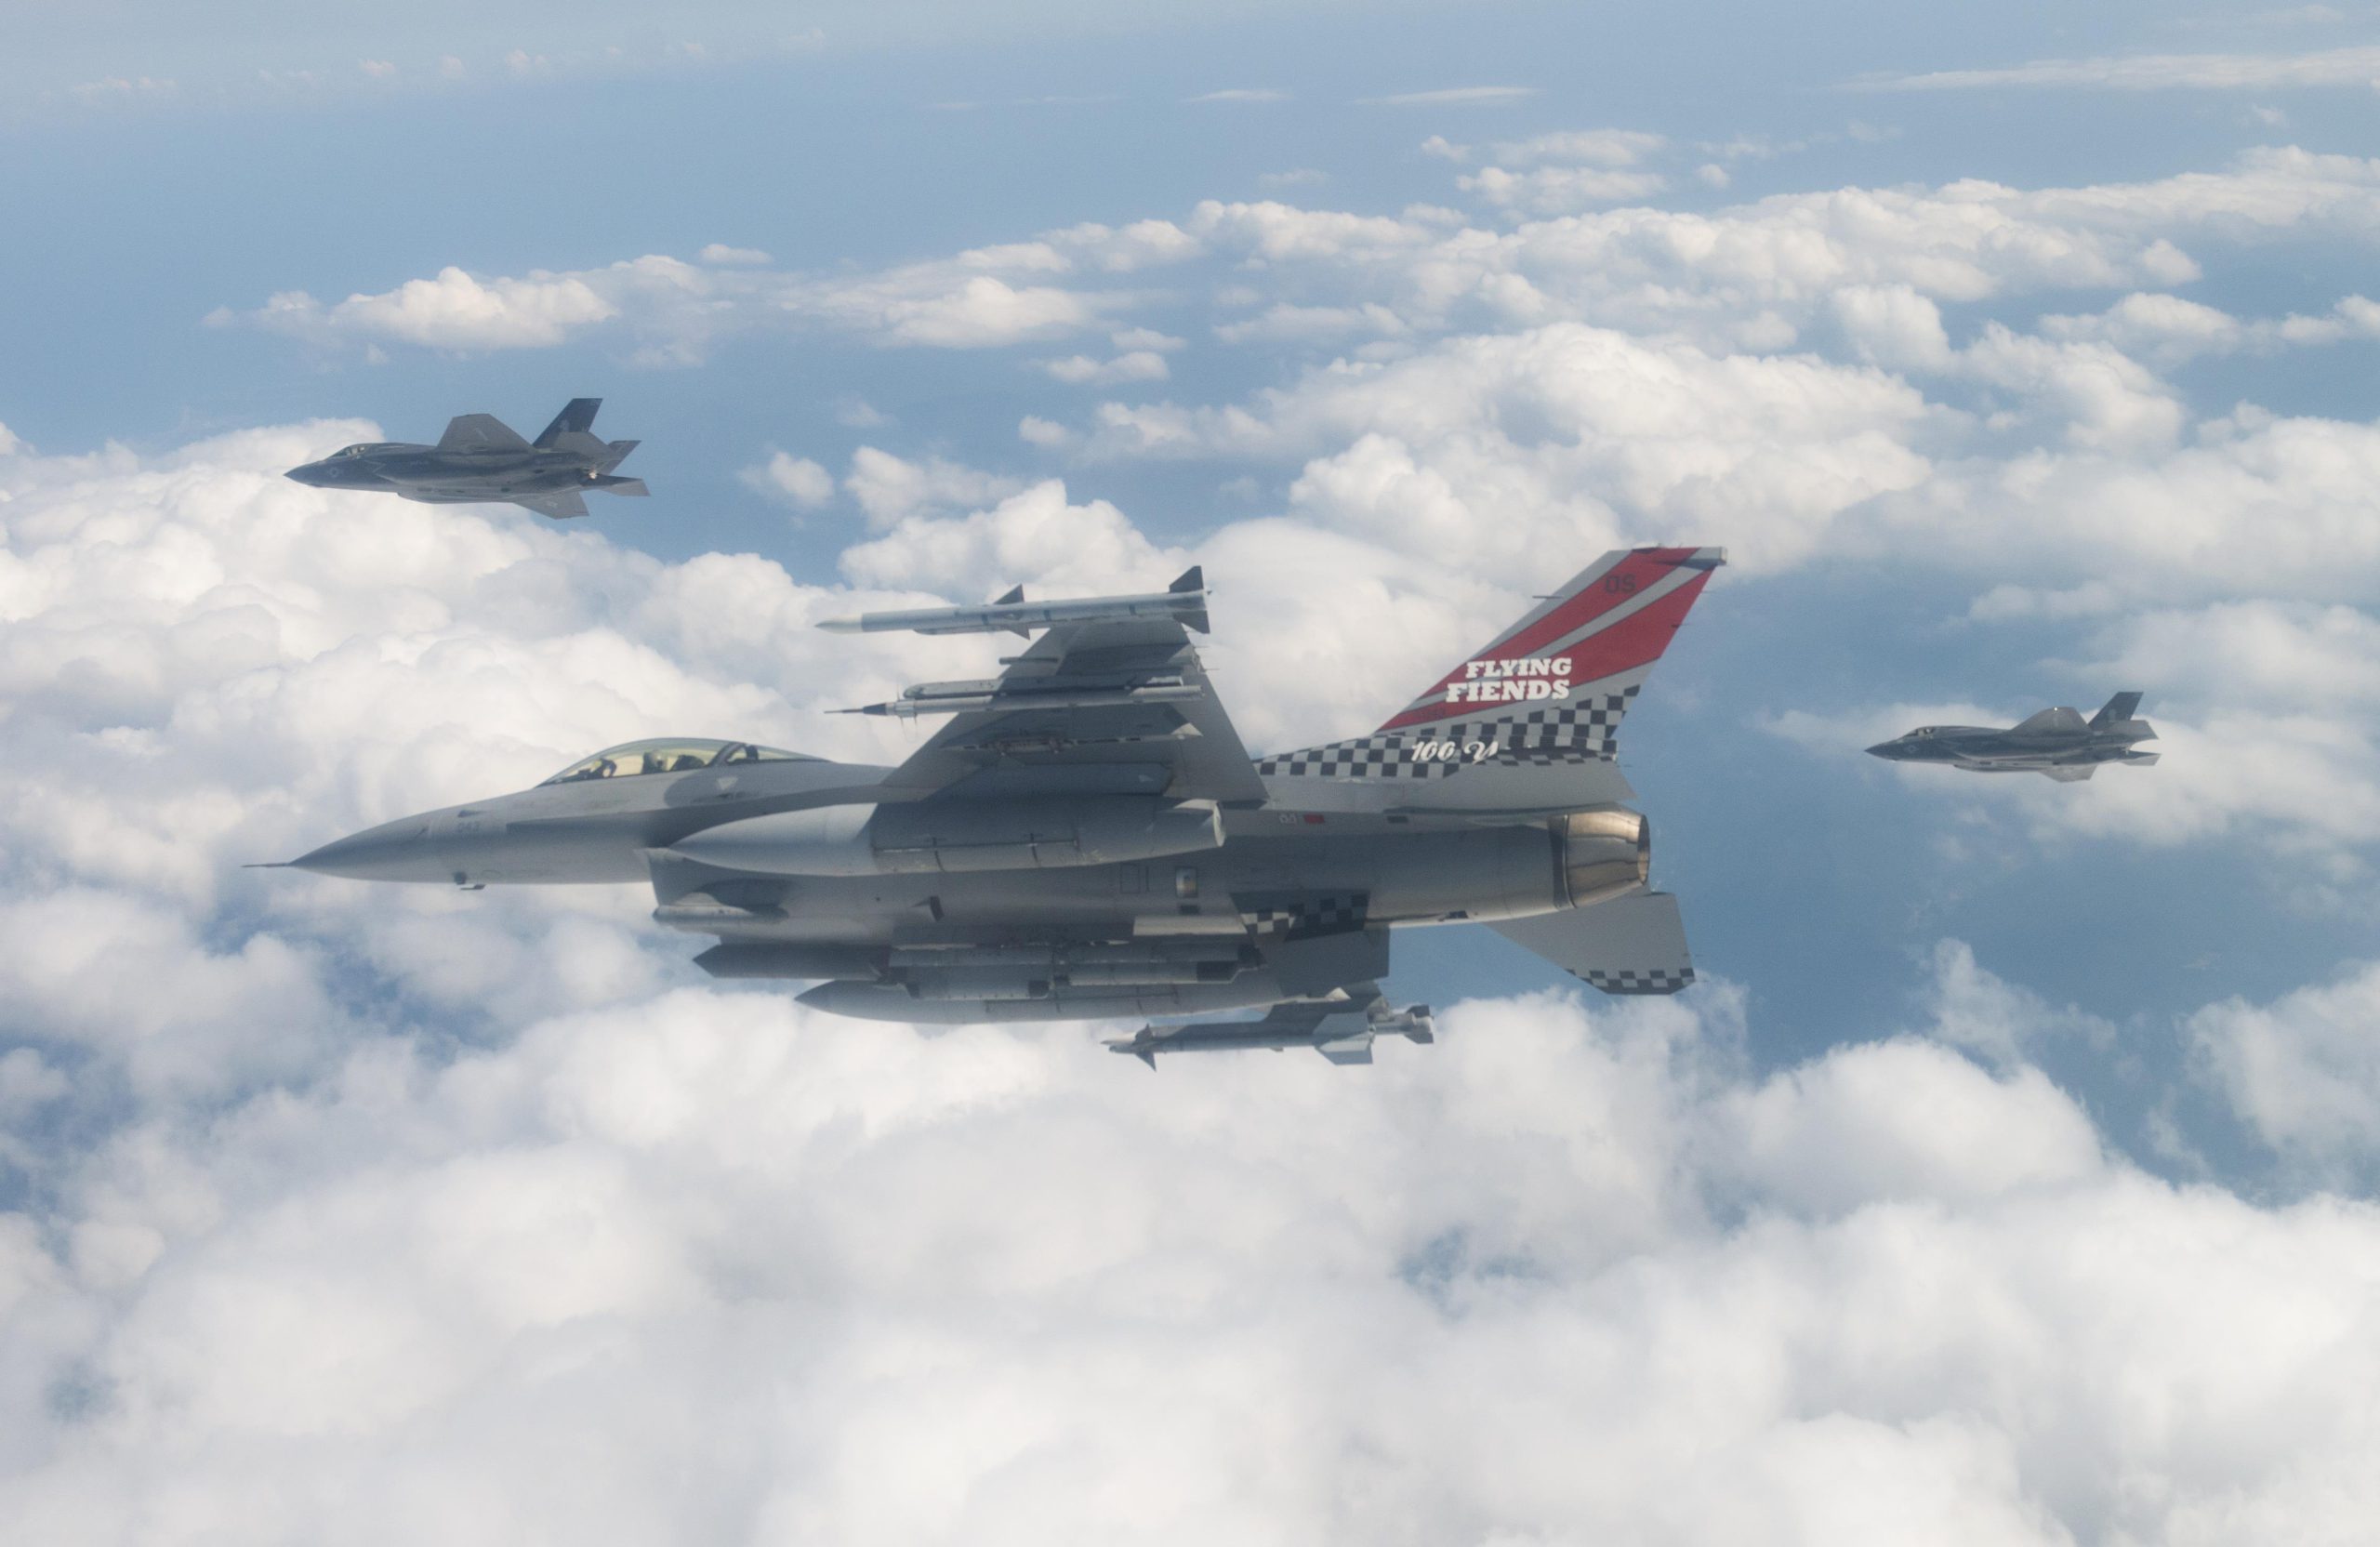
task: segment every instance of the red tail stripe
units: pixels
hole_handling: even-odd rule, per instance
[[[1470,658],[1443,676],[1424,695],[1429,701],[1442,700],[1448,685],[1466,677],[1469,661],[1522,659],[1535,656],[1557,641],[1580,631],[1599,616],[1633,600],[1698,551],[1693,549],[1646,549],[1632,550],[1609,571],[1590,582],[1542,617],[1499,644]],[[1402,716],[1381,728],[1394,728],[1407,718]]]
[[[1604,575],[1592,582],[1543,617],[1491,650],[1472,658],[1506,660],[1532,656],[1605,614],[1632,601],[1640,593],[1667,576],[1675,564],[1693,555],[1694,549],[1641,549],[1633,550]],[[1444,681],[1451,681],[1462,669],[1459,668]]]
[[[1646,607],[1583,639],[1570,650],[1572,692],[1599,680],[1651,664],[1663,654],[1711,575],[1707,569]],[[1465,675],[1460,668],[1441,681],[1429,701],[1398,715],[1380,728],[1385,732],[1461,717],[1494,717],[1565,701],[1524,701],[1500,706],[1446,702],[1446,687]],[[1514,659],[1535,654],[1534,651],[1513,652],[1509,647],[1474,659]]]

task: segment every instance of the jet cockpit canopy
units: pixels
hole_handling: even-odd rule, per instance
[[[806,755],[745,742],[707,738],[668,737],[642,740],[614,747],[579,760],[541,783],[550,785],[595,779],[681,773],[753,761],[819,760]]]

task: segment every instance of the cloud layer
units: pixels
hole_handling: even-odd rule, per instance
[[[1756,993],[1718,980],[1665,1003],[1506,997],[1448,1007],[1441,1042],[1351,1072],[1297,1056],[1184,1060],[1155,1079],[1072,1027],[914,1035],[704,983],[635,888],[452,894],[237,870],[370,821],[526,784],[597,745],[663,731],[747,735],[836,755],[897,760],[905,731],[820,712],[990,665],[990,642],[821,637],[816,617],[932,596],[1147,588],[1197,561],[1225,577],[1210,664],[1251,744],[1276,747],[1365,728],[1606,543],[1722,540],[1747,608],[1818,578],[1861,602],[1919,585],[1951,600],[1950,629],[2040,628],[2048,678],[2149,691],[2166,764],[2080,786],[1937,778],[1925,793],[2056,841],[2275,845],[2353,898],[2380,826],[2380,652],[2367,610],[2380,443],[2369,423],[2192,402],[2174,378],[2188,360],[2363,342],[2361,297],[2284,298],[2268,325],[2179,295],[2225,249],[2373,239],[2380,216],[2373,165],[2286,150],[2144,183],[2029,191],[1985,183],[1826,190],[1701,212],[1602,204],[1653,195],[1673,146],[1599,129],[1444,151],[1480,210],[1372,214],[1234,202],[824,280],[735,249],[506,279],[451,271],[331,303],[284,296],[251,320],[324,343],[482,350],[615,337],[654,363],[688,362],[729,331],[827,326],[891,347],[1015,349],[1021,383],[1134,391],[1028,418],[1036,456],[1214,463],[1275,493],[1251,518],[1161,536],[1067,479],[872,443],[828,465],[787,449],[747,476],[815,522],[852,522],[831,579],[741,554],[668,563],[505,509],[430,509],[298,487],[277,472],[375,427],[336,422],[252,430],[155,455],[37,456],[0,431],[0,1511],[41,1540],[2352,1540],[2373,1514],[2380,1213],[2356,1197],[2380,1135],[2372,963],[2145,1028],[2056,1005],[1957,939],[1936,943],[1907,1012],[1812,1055],[1770,1063]],[[2191,1061],[2124,1065],[2184,1153],[2214,1137],[2271,1165],[2188,1185],[2150,1173],[2043,1064],[2165,1031]],[[1927,719],[2007,718],[2035,705],[1863,704],[1860,683],[1831,683],[1779,732],[1831,752]],[[1285,351],[1270,389],[1172,403],[1173,360],[1213,347]]]
[[[2331,1197],[2275,1208],[2143,1174],[2026,1055],[2073,1021],[1945,947],[1929,1024],[1764,1075],[1748,1061],[1742,1001],[1723,985],[1674,1003],[1482,1000],[1448,1011],[1443,1042],[1353,1073],[1298,1057],[1219,1059],[1150,1078],[1071,1028],[916,1036],[699,985],[627,893],[456,898],[231,870],[351,823],[527,781],[589,744],[683,721],[836,750],[806,707],[811,616],[853,601],[748,558],[657,564],[583,532],[298,488],[271,472],[364,424],[245,432],[155,459],[12,457],[1,588],[13,758],[0,787],[7,840],[6,1156],[27,1203],[0,1222],[7,1512],[46,1540],[198,1536],[233,1520],[245,1540],[509,1540],[538,1532],[651,1539],[1022,1540],[1068,1534],[1414,1541],[1598,1532],[1649,1540],[2225,1539],[2352,1530],[2371,1511],[2369,1384],[2380,1368],[2380,1214]],[[2348,1062],[2361,979],[2262,1009],[2222,1004],[2193,1022],[2212,1074],[2276,1146],[2368,1147],[2369,1074]],[[843,563],[867,585],[951,584],[990,571],[1089,580],[1175,563],[1115,512],[1047,484],[960,515],[906,514]],[[1275,523],[1209,547],[1348,540]],[[1291,659],[1252,684],[1279,694],[1307,668]]]

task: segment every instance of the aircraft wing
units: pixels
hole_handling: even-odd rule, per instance
[[[477,414],[458,416],[451,420],[436,449],[443,452],[456,452],[479,450],[525,451],[533,449],[530,443],[492,415]]]
[[[1637,892],[1581,909],[1490,923],[1490,929],[1606,993],[1618,995],[1673,994],[1693,983],[1695,976],[1675,896],[1670,893]]]
[[[580,494],[575,490],[565,489],[547,493],[528,494],[510,496],[509,500],[551,519],[568,519],[587,516],[589,512]]]
[[[1214,691],[1182,623],[1167,617],[1141,617],[1052,626],[987,684],[941,684],[983,689],[971,699],[987,706],[959,713],[892,774],[892,784],[937,791],[966,782],[970,795],[1161,793],[1172,799],[1262,803],[1266,788]],[[897,703],[873,712],[904,712]]]

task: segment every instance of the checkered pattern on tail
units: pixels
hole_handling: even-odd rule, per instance
[[[1422,731],[1382,733],[1257,760],[1255,767],[1260,775],[1352,778],[1445,778],[1472,764],[1461,757],[1441,759],[1416,754],[1425,744],[1494,742],[1497,748],[1488,764],[1581,762],[1613,758],[1618,727],[1640,688],[1634,684],[1619,691],[1488,718],[1452,721]]]
[[[1368,893],[1317,893],[1258,898],[1234,898],[1243,925],[1257,934],[1276,934],[1284,938],[1297,938],[1362,928],[1368,919]]]
[[[1678,992],[1695,981],[1695,973],[1690,967],[1674,969],[1590,969],[1582,974],[1590,985],[1608,994],[1617,995],[1665,995]]]

